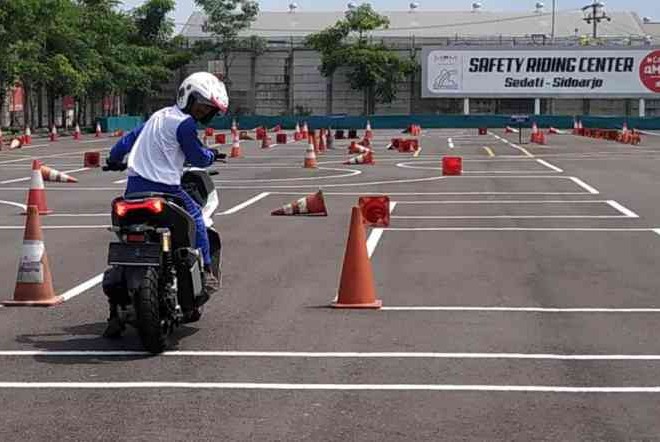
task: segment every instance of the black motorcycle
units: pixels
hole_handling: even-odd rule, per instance
[[[203,288],[203,260],[201,251],[195,248],[196,225],[193,219],[185,210],[183,201],[172,195],[148,192],[131,194],[116,198],[112,203],[112,230],[119,240],[109,244],[108,263],[111,267],[104,274],[103,289],[110,301],[113,311],[120,322],[122,331],[127,323],[135,327],[146,350],[154,354],[162,352],[168,348],[170,335],[179,324],[195,322],[201,318],[204,304],[208,298]],[[220,236],[213,226],[213,216],[219,205],[218,193],[210,176],[218,173],[192,168],[186,170],[182,177],[182,187],[202,208],[211,248],[212,272],[221,281],[222,245]],[[103,170],[118,170],[107,166]]]

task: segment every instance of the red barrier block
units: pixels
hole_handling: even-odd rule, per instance
[[[215,143],[218,144],[226,144],[226,135],[221,133],[222,134],[216,134],[215,137]]]
[[[214,134],[214,129],[210,127],[206,127],[208,128],[205,128],[205,135],[208,137],[212,137]]]
[[[277,144],[287,144],[287,134],[283,133],[277,133],[276,136],[276,140]]]
[[[84,155],[84,166],[82,167],[91,168],[96,168],[100,167],[100,152],[85,152]]]
[[[447,156],[442,158],[442,169],[443,175],[448,176],[457,176],[462,174],[462,157],[451,157]]]

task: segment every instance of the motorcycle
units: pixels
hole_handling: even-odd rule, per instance
[[[203,288],[203,260],[201,251],[194,247],[196,227],[193,219],[185,210],[183,201],[173,195],[150,192],[142,192],[115,198],[112,203],[112,232],[116,234],[118,241],[109,243],[108,256],[109,269],[105,271],[102,286],[111,303],[111,317],[114,313],[120,322],[122,332],[128,324],[137,329],[141,341],[146,350],[154,354],[161,353],[169,347],[169,340],[176,327],[182,324],[199,321],[203,313],[203,305],[209,299]],[[210,176],[219,172],[195,168],[186,168],[181,181],[182,187],[201,207],[209,238],[212,261],[212,272],[221,282],[222,252],[221,237],[214,227],[213,216],[219,205],[218,192]],[[117,169],[105,165],[104,171]],[[218,161],[226,162],[223,155]]]

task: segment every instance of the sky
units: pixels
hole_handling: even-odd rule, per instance
[[[602,0],[606,5],[607,9],[612,10],[637,12],[642,17],[646,16],[650,17],[655,21],[660,21],[660,0]],[[479,0],[482,4],[484,10],[505,11],[532,11],[537,0]],[[422,9],[437,10],[469,10],[473,0],[417,0],[420,4]],[[337,10],[345,8],[348,0],[296,0],[301,10]],[[369,0],[376,10],[408,10],[409,0]],[[187,19],[195,8],[193,0],[177,0],[177,7],[175,19],[179,28]],[[262,10],[273,10],[286,11],[290,0],[261,0],[260,4]],[[591,2],[591,0],[556,0],[557,10],[577,9]],[[123,0],[125,9],[140,5],[145,0]],[[553,0],[542,0],[549,9]]]

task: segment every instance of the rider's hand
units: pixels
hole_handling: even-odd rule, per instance
[[[217,149],[213,148],[209,148],[209,150],[213,153],[214,157],[214,161],[225,159],[227,156],[226,154],[222,153]]]
[[[122,171],[126,170],[127,166],[125,163],[113,161],[110,157],[106,157],[106,166],[107,170],[114,171]]]

